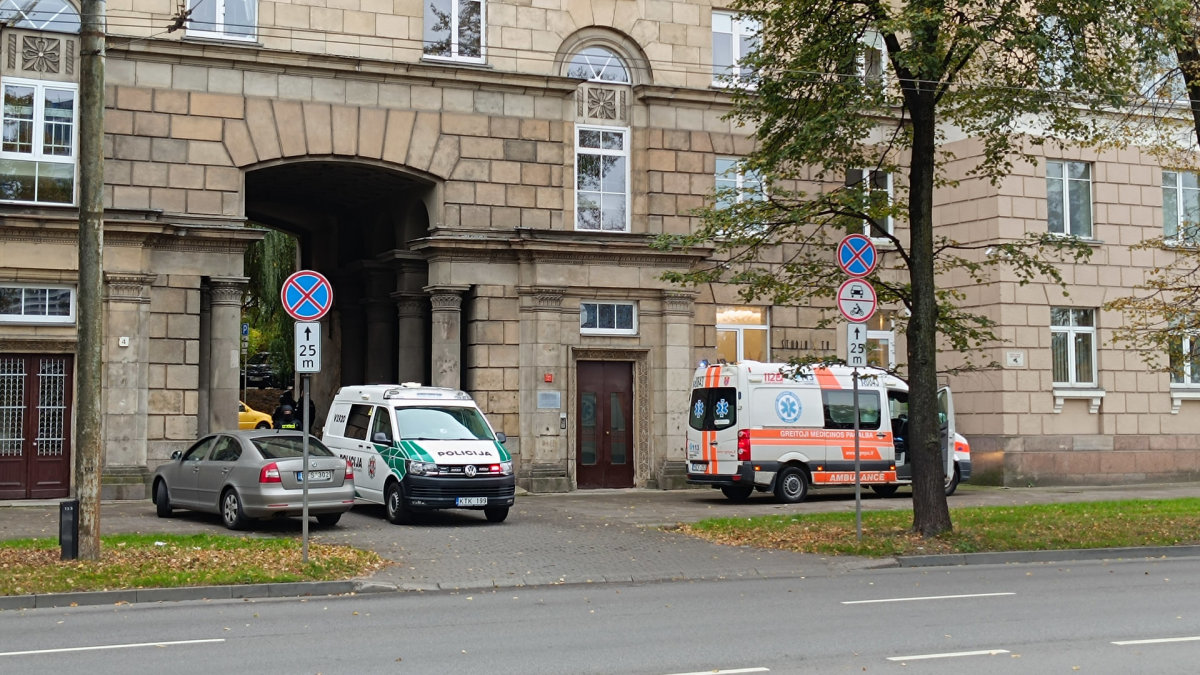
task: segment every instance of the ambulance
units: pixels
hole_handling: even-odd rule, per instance
[[[505,434],[494,431],[471,397],[464,391],[407,383],[398,385],[343,386],[335,396],[326,419],[322,442],[354,467],[356,500],[384,505],[386,518],[395,525],[409,522],[414,511],[454,508],[482,510],[488,522],[504,522],[516,496],[512,458],[504,446]]]
[[[730,500],[743,501],[755,491],[772,492],[780,503],[803,502],[810,487],[855,485],[854,385],[852,368],[840,365],[799,369],[788,364],[746,361],[732,364],[702,365],[694,374],[687,434],[687,482],[719,488]],[[903,380],[876,368],[858,368],[858,458],[862,483],[884,497],[895,493],[900,486],[911,485],[912,473],[903,441],[908,415],[908,386]],[[948,388],[940,388],[938,396],[947,496],[971,476],[971,465],[968,441],[955,432],[952,398]]]

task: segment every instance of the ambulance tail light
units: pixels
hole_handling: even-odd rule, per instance
[[[281,483],[281,478],[277,463],[272,462],[260,468],[259,483]]]
[[[751,457],[750,435],[748,430],[738,430],[737,443],[737,457],[738,461],[750,461]]]

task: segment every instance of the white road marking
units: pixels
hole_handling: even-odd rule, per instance
[[[1112,644],[1120,646],[1178,642],[1196,641],[1200,641],[1200,636],[1194,636],[1190,637],[1163,638],[1153,639],[1149,639],[1122,641],[1113,641]]]
[[[735,668],[731,670],[699,670],[694,673],[672,673],[672,675],[733,675],[739,673],[770,673],[770,668]]]
[[[9,656],[44,654],[90,651],[145,647],[158,647],[182,645],[225,642],[225,639],[199,639],[195,640],[172,641],[139,643],[134,643],[65,648],[8,652],[0,652],[0,657]]]
[[[996,655],[1009,653],[1009,650],[999,649],[985,650],[948,653],[941,653],[895,657],[888,657],[887,660],[892,661],[909,661],[933,659],[971,656],[992,655]]]
[[[964,594],[958,595],[930,596],[880,599],[853,601],[844,601],[840,604],[847,605],[900,602],[971,598],[984,597],[1007,596],[1017,595],[1013,592],[998,592],[996,593]]]

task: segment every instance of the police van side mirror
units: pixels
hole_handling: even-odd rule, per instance
[[[505,432],[495,432],[496,440],[502,444],[506,443],[507,438]]]
[[[391,443],[391,438],[385,433],[381,431],[375,433],[372,440],[376,443]]]

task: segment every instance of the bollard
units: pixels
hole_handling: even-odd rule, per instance
[[[60,503],[60,525],[59,538],[61,549],[61,560],[73,560],[78,558],[79,512],[79,500],[68,500]]]

